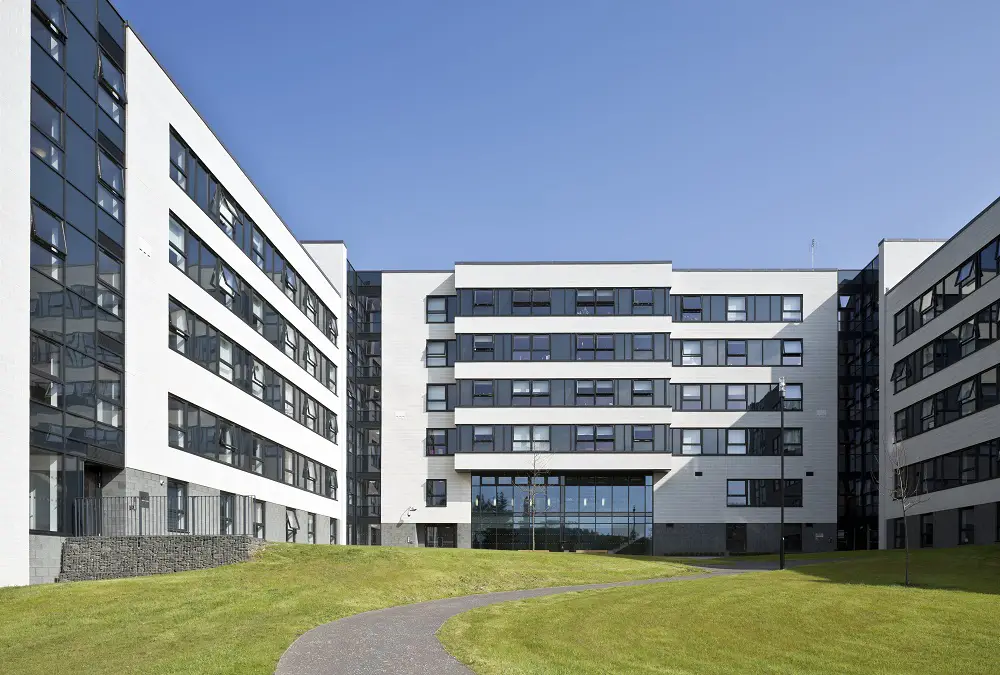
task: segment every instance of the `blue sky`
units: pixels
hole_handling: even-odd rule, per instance
[[[884,237],[938,238],[951,235],[1000,194],[1000,87],[998,83],[1000,2],[708,2],[543,0],[344,1],[116,0],[120,10],[296,234],[301,239],[344,239],[356,269],[442,269],[459,260],[672,260],[677,267],[809,267],[809,239],[817,238],[816,267],[864,266]]]

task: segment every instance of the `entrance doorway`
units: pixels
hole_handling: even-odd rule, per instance
[[[438,548],[456,548],[456,525],[426,525],[425,529],[424,546]]]
[[[747,547],[747,529],[746,524],[726,524],[726,549],[728,554],[739,554],[746,553]]]

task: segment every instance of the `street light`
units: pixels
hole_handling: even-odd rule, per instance
[[[778,382],[779,400],[779,413],[780,417],[779,428],[780,480],[780,523],[779,546],[779,570],[785,569],[785,539],[784,534],[785,512],[785,462],[784,429],[785,391],[785,377],[780,377]]]

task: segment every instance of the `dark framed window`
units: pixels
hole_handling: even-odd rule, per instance
[[[634,334],[632,337],[632,360],[653,360],[654,356],[654,339],[652,334]]]
[[[312,544],[316,544],[316,515],[313,513],[307,513],[307,543]]]
[[[781,320],[787,322],[801,322],[803,318],[802,307],[802,296],[782,296],[782,315]]]
[[[450,409],[450,403],[448,399],[447,385],[427,385],[426,402],[427,400],[427,411],[446,411]]]
[[[803,408],[803,393],[801,384],[786,384],[784,396],[784,409],[787,411],[801,411]]]
[[[473,452],[492,452],[494,449],[494,428],[491,426],[483,425],[473,427]]]
[[[494,398],[494,381],[490,380],[483,381],[473,381],[473,406],[492,406]]]
[[[923,548],[931,548],[934,544],[934,529],[933,514],[922,514],[919,521],[920,531],[920,546]]]
[[[605,334],[587,335],[577,335],[576,354],[576,360],[581,361],[609,361],[614,360],[614,335],[610,334]]]
[[[652,452],[654,447],[654,431],[652,425],[632,425],[632,450],[635,452]]]
[[[727,506],[749,506],[748,495],[748,489],[747,485],[748,481],[744,480],[727,480]]]
[[[517,316],[532,315],[547,315],[551,314],[551,291],[548,289],[513,289],[512,294],[512,314]]]
[[[681,385],[681,410],[702,410],[702,385],[698,384],[693,385],[689,384]]]
[[[748,455],[747,429],[730,428],[726,430],[726,454],[735,455]]]
[[[577,380],[575,384],[576,394],[576,405],[581,406],[610,406],[614,405],[614,380]]]
[[[784,428],[784,451],[785,455],[802,455],[803,449],[802,432],[802,428]]]
[[[746,296],[727,296],[726,301],[726,322],[745,322],[747,319],[747,300]]]
[[[451,323],[453,320],[449,311],[449,296],[428,296],[426,308],[426,319],[427,323]]]
[[[188,526],[187,511],[188,483],[171,479],[167,479],[167,530],[173,532],[188,532]]]
[[[224,492],[220,492],[220,496],[219,500],[220,506],[220,535],[229,535],[234,534],[235,512],[235,495]]]
[[[450,367],[454,365],[454,349],[449,350],[449,341],[445,340],[428,340],[426,344],[426,358],[425,363],[427,368]]]
[[[516,407],[539,406],[548,406],[550,403],[550,381],[546,380],[514,380],[512,383],[512,405]]]
[[[743,366],[747,365],[747,341],[743,340],[726,340],[726,366]]]
[[[738,385],[726,385],[726,410],[747,410],[747,385],[736,384]]]
[[[300,526],[296,510],[291,508],[286,508],[286,543],[294,543],[297,537],[297,533],[300,528]]]
[[[254,537],[260,539],[264,539],[266,534],[265,525],[265,502],[255,499],[253,503],[253,529]]]
[[[959,545],[970,545],[975,543],[974,507],[966,507],[958,510],[959,530]]]
[[[904,548],[906,544],[906,535],[904,522],[902,518],[896,518],[891,521],[893,544],[893,548],[898,549]]]
[[[443,507],[447,506],[447,481],[443,479],[428,479],[426,482],[426,507]]]
[[[449,444],[449,429],[428,429],[426,440],[426,453],[428,456],[449,455],[453,454],[453,451]]]
[[[803,357],[803,345],[802,340],[792,339],[794,340],[781,340],[782,350],[781,365],[786,366],[801,366]]]
[[[338,543],[338,520],[335,518],[330,518],[329,527],[330,527],[329,534],[329,542],[332,546]]]
[[[495,311],[495,292],[491,289],[477,289],[473,291],[473,315],[494,315]]]
[[[682,366],[698,366],[702,365],[702,345],[701,341],[682,341]]]
[[[546,425],[519,425],[512,428],[512,448],[514,452],[549,452],[550,448],[550,428]]]
[[[653,380],[632,380],[632,406],[650,406],[654,404],[653,384]]]
[[[632,306],[631,310],[633,315],[652,315],[654,312],[654,292],[652,288],[642,288],[632,290]]]
[[[681,308],[681,320],[687,322],[694,322],[702,320],[702,300],[701,296],[683,296],[680,298]]]
[[[526,361],[531,360],[540,361],[549,360],[551,356],[551,343],[549,335],[541,334],[535,335],[512,335],[512,359],[515,361]]]

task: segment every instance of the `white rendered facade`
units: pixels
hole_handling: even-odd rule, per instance
[[[1000,408],[997,404],[997,372],[1000,361],[1000,284],[997,280],[997,244],[1000,237],[1000,210],[995,202],[947,242],[928,244],[896,278],[883,279],[886,292],[881,320],[881,427],[885,444],[883,459],[891,446],[901,453],[909,469],[906,488],[913,505],[907,509],[909,545],[931,547],[992,543],[1000,539],[1000,447]],[[882,548],[902,547],[902,504],[888,496],[888,486],[893,484],[890,462],[883,460],[881,468],[880,523]],[[915,246],[911,243],[883,242],[883,255],[893,246]]]
[[[706,385],[704,408],[709,408],[710,385],[776,384],[780,376],[802,388],[801,410],[785,412],[785,428],[802,429],[802,455],[786,457],[786,479],[803,480],[801,506],[786,508],[786,522],[802,528],[799,536],[805,551],[830,548],[836,530],[836,357],[836,271],[679,271],[669,263],[457,264],[454,272],[382,273],[383,338],[383,532],[385,544],[427,545],[427,526],[454,526],[457,546],[484,545],[475,527],[473,482],[478,475],[525,474],[542,464],[546,476],[640,474],[652,478],[650,523],[655,552],[711,552],[727,550],[727,525],[741,526],[744,550],[769,550],[777,546],[778,507],[727,506],[727,480],[777,480],[780,469],[778,456],[712,455],[685,455],[676,442],[683,430],[771,429],[777,434],[779,411],[678,410],[682,385]],[[459,302],[454,322],[428,322],[428,299],[481,289],[596,289],[669,289],[670,296],[795,296],[796,320],[738,321],[679,321],[677,312],[662,306],[652,315],[617,314],[587,315],[546,310],[547,315],[473,315]],[[669,334],[666,359],[596,361],[552,353],[551,358],[482,360],[463,352],[463,337],[520,335],[599,334]],[[610,380],[616,383],[644,380],[665,381],[668,400],[649,405],[587,405],[581,403],[520,407],[496,399],[497,405],[471,405],[462,390],[471,382],[492,382],[500,398],[506,380],[546,381],[558,387],[567,380]],[[800,366],[682,366],[677,358],[683,340],[801,340],[803,354]],[[469,451],[461,429],[517,428],[547,428],[553,439],[548,452]],[[554,429],[569,426],[571,437],[582,424],[615,427],[615,452],[581,451],[558,447]],[[622,433],[646,427],[665,427],[666,440],[653,451],[621,451]],[[428,342],[458,338],[454,367],[426,367]],[[427,430],[457,428],[458,446],[442,457],[428,454]],[[428,411],[428,386],[457,384],[453,411]],[[427,481],[446,480],[446,506],[428,506]]]

